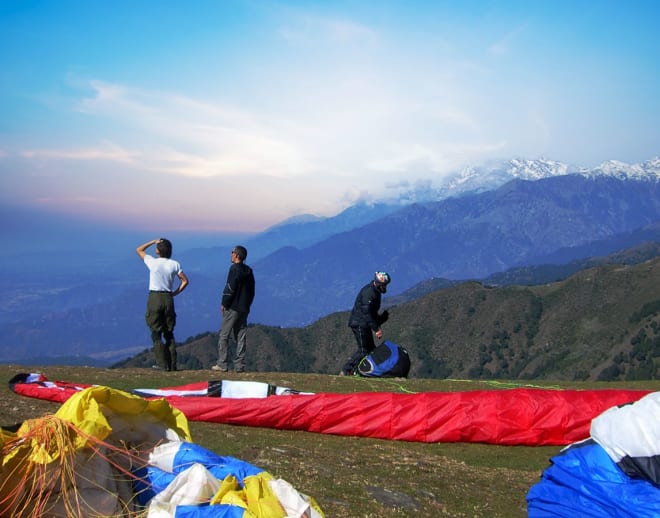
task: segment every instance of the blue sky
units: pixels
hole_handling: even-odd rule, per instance
[[[356,201],[390,197],[421,182],[439,182],[444,175],[494,158],[544,158],[590,168],[612,158],[634,164],[660,155],[660,37],[660,1],[649,0],[428,1],[193,1],[0,0],[0,205],[50,211],[145,229],[255,232],[297,214],[333,215]]]

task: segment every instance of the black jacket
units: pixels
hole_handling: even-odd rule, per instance
[[[376,332],[383,320],[378,314],[381,304],[381,293],[376,287],[372,281],[361,289],[356,298],[349,320],[348,327],[359,327],[370,328]]]
[[[252,269],[247,265],[243,263],[233,263],[228,272],[227,281],[222,294],[222,306],[226,309],[230,309],[248,314],[255,295],[255,281]]]

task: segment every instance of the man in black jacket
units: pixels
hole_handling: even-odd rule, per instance
[[[383,335],[381,325],[389,318],[388,310],[378,313],[381,305],[381,295],[386,292],[387,286],[391,281],[389,274],[385,272],[376,272],[373,280],[362,288],[357,296],[350,316],[348,325],[353,332],[357,343],[357,349],[344,365],[340,375],[351,375],[355,373],[358,363],[375,349],[373,334],[380,340]]]
[[[235,372],[244,372],[247,341],[247,319],[255,294],[255,281],[252,269],[244,263],[247,256],[247,251],[245,247],[238,245],[231,251],[231,260],[232,264],[228,272],[226,285],[223,290],[221,304],[222,321],[218,344],[218,359],[217,364],[212,366],[212,370],[224,372],[228,371],[229,337],[231,332],[236,342],[236,349],[233,363]]]

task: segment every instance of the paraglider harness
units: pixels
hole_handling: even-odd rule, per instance
[[[410,360],[409,355],[406,349],[398,345],[386,340],[360,361],[355,372],[361,376],[370,377],[407,377],[410,369]]]

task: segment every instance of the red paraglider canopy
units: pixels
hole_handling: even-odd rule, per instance
[[[208,389],[213,382],[202,382],[181,386],[161,389],[164,398],[174,407],[182,411],[189,420],[363,437],[420,442],[474,442],[505,445],[566,445],[589,437],[590,421],[608,408],[637,401],[650,392],[641,390],[563,390],[532,388],[454,392],[429,392],[410,394],[383,392],[297,394],[290,390],[282,395],[243,398],[225,397]],[[18,394],[52,401],[61,402],[88,385],[49,381],[39,375],[18,375],[9,385]],[[233,383],[258,383],[246,381]]]

